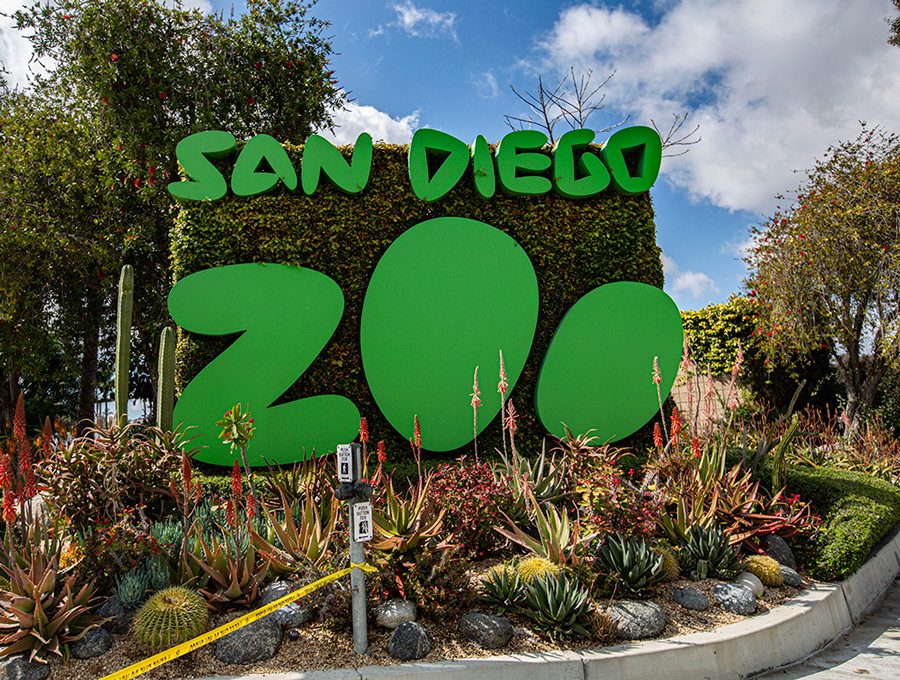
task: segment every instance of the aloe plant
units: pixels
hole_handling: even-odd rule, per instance
[[[31,553],[28,563],[24,568],[13,558],[11,567],[1,566],[9,579],[8,591],[12,597],[8,604],[0,608],[0,656],[26,652],[31,660],[46,662],[48,653],[62,656],[64,645],[79,639],[89,630],[99,625],[102,619],[89,614],[93,602],[93,582],[78,588],[76,574],[69,574],[63,582],[59,582],[59,552],[46,556],[41,548],[35,548]]]
[[[380,508],[373,510],[373,520],[375,528],[383,538],[370,542],[370,546],[378,550],[394,550],[404,553],[414,550],[440,535],[443,523],[444,510],[436,511],[433,499],[429,498],[429,491],[431,480],[430,475],[424,483],[409,489],[407,498],[401,497],[394,491],[393,480],[389,477],[385,490],[385,502]]]
[[[525,493],[532,512],[534,524],[538,534],[536,538],[523,531],[507,514],[503,513],[513,530],[497,526],[493,527],[495,531],[532,552],[562,566],[576,566],[580,561],[579,553],[589,541],[595,537],[595,533],[580,537],[577,524],[572,526],[566,513],[560,513],[553,504],[548,504],[545,511],[530,489],[526,489]]]
[[[258,559],[259,554],[252,541],[247,542],[246,550],[241,550],[236,541],[230,542],[226,540],[221,543],[214,539],[208,543],[201,538],[200,540],[203,551],[203,559],[192,556],[199,567],[210,577],[205,587],[198,590],[206,598],[209,609],[213,611],[223,611],[237,606],[251,604],[257,599],[259,587],[265,579],[269,570],[271,557]]]

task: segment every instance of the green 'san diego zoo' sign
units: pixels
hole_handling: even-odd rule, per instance
[[[501,349],[511,391],[531,350],[539,312],[537,275],[526,252],[512,237],[487,223],[460,217],[441,217],[420,222],[403,232],[384,252],[367,285],[359,329],[363,369],[371,394],[385,418],[401,433],[409,433],[414,414],[428,421],[427,447],[442,452],[466,446],[474,437],[472,410],[468,398],[476,365],[484,376],[497,374]],[[187,384],[176,406],[174,421],[198,426],[201,461],[231,464],[210,426],[237,401],[253,405],[256,435],[250,464],[300,460],[303,449],[325,452],[356,437],[361,416],[355,404],[344,396],[323,394],[269,407],[301,376],[329,341],[344,312],[344,297],[338,282],[312,269],[278,264],[238,264],[202,270],[178,281],[167,300],[173,320],[188,331],[208,335],[243,334]],[[675,379],[682,343],[681,317],[673,301],[661,289],[635,281],[602,285],[583,296],[562,318],[543,360],[535,392],[537,415],[550,433],[563,435],[563,422],[575,433],[593,429],[602,440],[618,440],[635,432],[658,411],[658,398],[650,379],[654,356],[662,367],[664,397]],[[562,136],[549,155],[539,152],[548,139],[538,131],[516,131],[506,135],[493,152],[481,135],[471,147],[445,133],[424,128],[414,135],[408,155],[409,180],[416,197],[427,202],[439,200],[470,172],[477,194],[487,200],[498,190],[507,195],[535,195],[551,191],[571,199],[590,197],[611,186],[626,195],[648,191],[658,175],[662,150],[658,134],[645,126],[620,129],[594,154],[594,131],[577,129]],[[266,134],[250,139],[237,156],[229,180],[234,196],[262,195],[280,184],[312,196],[323,177],[349,195],[365,191],[372,163],[372,139],[365,133],[358,138],[349,162],[325,139],[313,134],[304,147],[299,174],[281,144]],[[176,151],[189,180],[168,185],[169,192],[181,201],[214,201],[227,195],[229,184],[213,162],[231,156],[237,147],[232,134],[209,130],[184,139]],[[499,412],[499,399],[485,399],[478,418],[480,432]],[[252,301],[238,318],[220,313],[229,300]]]

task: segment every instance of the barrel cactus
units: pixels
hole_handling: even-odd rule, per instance
[[[209,613],[204,600],[197,592],[183,586],[171,586],[156,593],[138,610],[133,623],[135,633],[140,642],[150,647],[168,647],[186,641],[203,633],[206,627]]]
[[[784,583],[784,577],[779,563],[772,557],[765,555],[751,555],[743,559],[743,569],[757,576],[765,587],[781,587]]]
[[[538,556],[530,556],[520,561],[517,567],[517,572],[523,583],[528,584],[532,583],[535,579],[547,576],[556,577],[560,575],[561,569],[559,565],[545,558]]]

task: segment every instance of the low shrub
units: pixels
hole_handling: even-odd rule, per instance
[[[861,566],[873,548],[900,520],[900,491],[889,483],[858,472],[828,468],[811,468],[799,466],[787,466],[787,487],[790,492],[811,500],[813,510],[823,518],[825,525],[813,543],[807,560],[811,577],[824,580],[839,580],[847,578]]]

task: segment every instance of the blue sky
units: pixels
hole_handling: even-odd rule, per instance
[[[405,143],[419,126],[439,129],[470,143],[481,133],[494,142],[510,131],[503,114],[523,116],[528,112],[511,90],[535,92],[538,75],[554,86],[572,67],[578,75],[592,70],[595,84],[616,72],[603,89],[606,107],[588,121],[597,131],[629,117],[627,125],[656,123],[666,131],[674,113],[690,113],[689,127],[699,123],[702,141],[683,156],[666,158],[652,194],[657,214],[657,235],[666,271],[666,290],[682,309],[697,309],[739,290],[745,271],[740,252],[749,239],[748,228],[787,203],[809,167],[831,144],[857,136],[860,120],[900,133],[900,49],[889,46],[886,19],[897,14],[889,0],[649,0],[617,3],[520,0],[509,3],[461,0],[319,0],[312,13],[332,22],[335,76],[356,101],[336,116],[335,141],[352,142],[362,130],[388,142]],[[5,24],[0,23],[0,55],[15,81],[24,78],[27,51]],[[0,11],[12,11],[17,0],[0,0]],[[215,9],[230,9],[230,3],[216,2]]]

